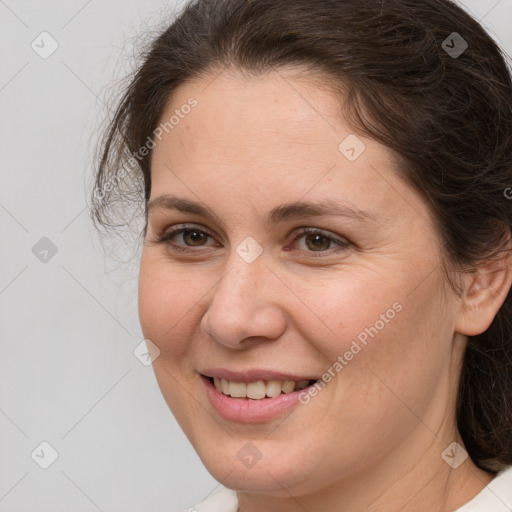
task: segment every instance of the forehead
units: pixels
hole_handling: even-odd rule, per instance
[[[407,185],[400,180],[394,171],[396,164],[392,151],[381,144],[353,132],[340,115],[341,98],[302,79],[297,79],[294,72],[281,70],[257,77],[228,72],[203,77],[179,87],[167,105],[160,119],[161,125],[173,118],[172,129],[163,132],[154,149],[152,163],[152,197],[177,187],[182,194],[199,196],[203,201],[229,198],[234,206],[236,199],[246,198],[253,204],[262,196],[267,199],[277,195],[297,200],[307,195],[307,200],[317,200],[329,195],[362,207],[374,209],[378,214],[393,213],[404,202],[421,201]],[[184,106],[194,104],[192,109]]]
[[[311,85],[311,81],[291,70],[285,69],[258,75],[251,75],[233,70],[226,70],[216,75],[207,75],[179,87],[167,105],[161,117],[163,123],[194,98],[198,103],[189,114],[180,119],[179,124],[173,128],[173,133],[187,131],[189,137],[201,137],[202,142],[219,144],[219,151],[227,152],[227,156],[235,149],[233,141],[243,141],[246,150],[263,141],[282,144],[327,145],[336,144],[343,131],[349,132],[350,128],[341,126],[339,98]],[[226,134],[232,137],[226,140]]]

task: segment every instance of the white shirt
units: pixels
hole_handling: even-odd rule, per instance
[[[467,503],[453,512],[510,512],[512,509],[512,466],[498,474],[480,493]],[[182,512],[237,512],[238,502],[236,492],[221,486],[219,491],[194,507],[192,507]]]
[[[512,509],[512,466],[498,474],[477,496],[454,512],[510,512]]]

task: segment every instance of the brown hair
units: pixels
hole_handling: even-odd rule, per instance
[[[511,234],[512,204],[505,191],[512,185],[512,90],[510,74],[502,51],[475,19],[449,0],[278,0],[194,0],[153,42],[121,99],[101,146],[93,196],[92,219],[105,228],[117,227],[113,213],[116,205],[123,208],[129,197],[140,197],[144,207],[151,192],[151,150],[141,157],[140,151],[157,127],[164,107],[178,87],[207,72],[227,66],[253,73],[262,73],[287,65],[298,65],[329,83],[339,84],[345,92],[343,111],[353,129],[393,149],[399,159],[401,176],[430,201],[449,264],[471,272],[479,261],[501,254]],[[510,292],[487,332],[469,339],[464,358],[457,404],[457,425],[471,458],[480,467],[495,473],[512,462],[512,296]],[[119,172],[131,164],[132,173]]]

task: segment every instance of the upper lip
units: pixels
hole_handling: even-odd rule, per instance
[[[236,371],[234,370],[223,368],[208,368],[199,372],[204,376],[209,377],[214,377],[231,381],[248,383],[260,381],[268,381],[272,380],[283,381],[318,380],[318,377],[307,375],[300,375],[296,373],[287,373],[263,369],[249,369]]]

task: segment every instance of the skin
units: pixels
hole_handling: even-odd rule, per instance
[[[215,219],[158,207],[151,210],[140,269],[139,312],[143,334],[159,347],[160,355],[152,364],[165,400],[210,473],[224,485],[238,491],[241,511],[365,510],[372,511],[409,511],[454,510],[475,496],[493,478],[468,459],[454,470],[440,456],[447,446],[460,439],[454,416],[457,384],[466,336],[486,330],[510,287],[509,266],[483,267],[481,272],[461,275],[462,298],[452,292],[442,271],[442,246],[425,200],[397,176],[391,150],[359,134],[367,149],[353,162],[344,157],[337,147],[353,130],[339,117],[339,99],[288,68],[252,78],[233,70],[201,77],[179,88],[160,118],[165,121],[192,96],[199,104],[157,143],[153,153],[151,200],[167,193],[204,204],[214,212]],[[233,369],[262,368],[320,377],[367,327],[371,326],[396,302],[403,308],[311,401],[274,420],[250,425],[224,420],[211,406],[198,372],[210,365]],[[348,203],[374,217],[373,221],[334,215],[287,220],[269,227],[266,215],[280,204],[301,200],[315,203],[326,199]],[[185,223],[209,233],[200,243],[178,234],[164,243],[158,239]],[[235,250],[250,235],[264,250],[254,262],[248,264]],[[261,458],[251,469],[242,464],[236,454],[249,441],[261,452]],[[325,235],[350,242],[344,247],[321,237],[321,251],[310,242],[314,235],[297,236],[301,227],[313,227]],[[173,245],[190,249],[185,253],[171,250]]]

